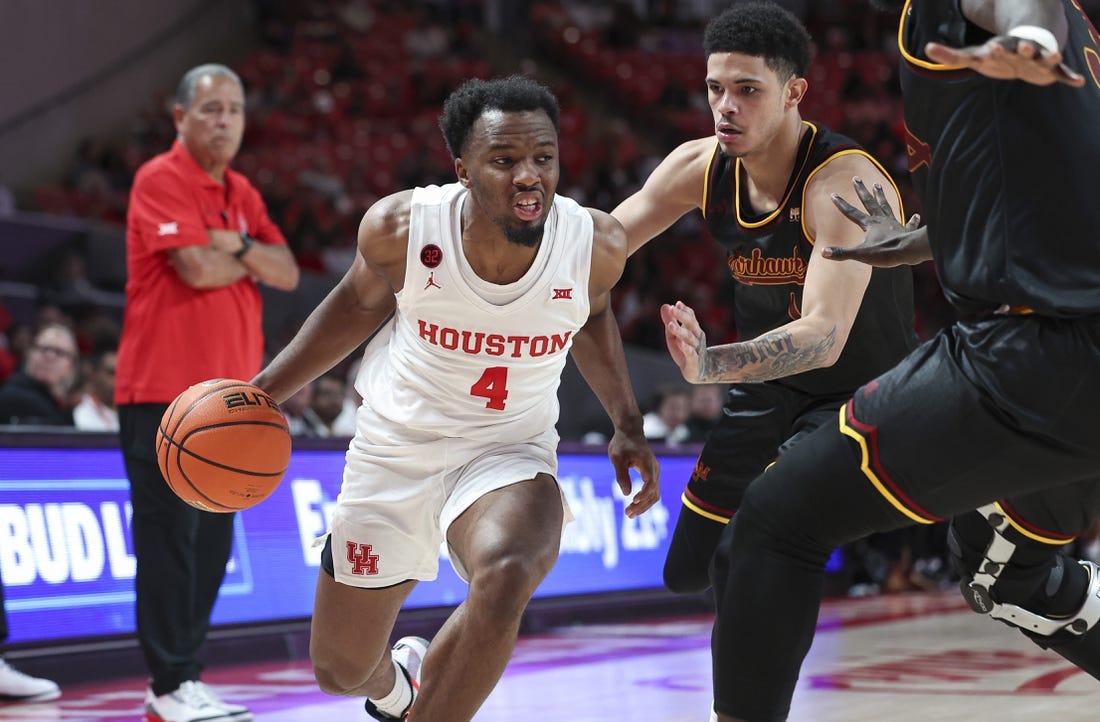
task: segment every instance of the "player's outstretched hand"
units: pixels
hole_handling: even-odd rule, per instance
[[[666,343],[673,359],[679,367],[685,380],[694,383],[700,383],[702,371],[705,367],[707,348],[705,334],[697,320],[692,308],[678,300],[674,305],[664,304],[661,308],[661,316],[665,327]]]
[[[630,497],[632,486],[629,469],[634,467],[639,473],[644,484],[626,507],[625,512],[628,517],[633,518],[643,513],[655,504],[660,499],[659,476],[659,463],[639,428],[638,432],[628,433],[616,429],[608,447],[608,454],[615,469],[617,483],[624,496]]]
[[[897,220],[880,184],[875,184],[873,193],[869,191],[861,179],[857,177],[853,179],[854,189],[867,212],[861,211],[836,194],[831,195],[834,205],[850,220],[866,232],[864,240],[859,245],[848,247],[826,247],[822,249],[822,257],[835,260],[856,260],[873,266],[886,267],[918,264],[931,258],[931,253],[926,231],[918,231],[920,224],[920,215],[914,215],[904,226]]]
[[[998,79],[1016,79],[1042,86],[1060,82],[1075,87],[1083,86],[1085,79],[1064,64],[1060,52],[1048,50],[1034,41],[1013,36],[994,36],[980,46],[953,48],[936,43],[927,43],[925,53],[932,61],[945,65],[969,68],[988,77]]]

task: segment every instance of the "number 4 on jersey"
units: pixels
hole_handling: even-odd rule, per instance
[[[486,408],[497,410],[504,410],[506,400],[508,396],[507,383],[508,367],[488,367],[477,382],[473,384],[470,391],[471,395],[487,398]]]

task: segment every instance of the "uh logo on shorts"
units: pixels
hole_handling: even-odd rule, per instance
[[[347,555],[347,559],[351,566],[351,573],[359,576],[376,575],[379,573],[379,556],[372,553],[372,546],[368,544],[364,544],[351,541],[346,541]]]

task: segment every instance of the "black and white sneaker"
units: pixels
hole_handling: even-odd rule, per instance
[[[420,637],[408,636],[400,639],[394,644],[391,654],[404,673],[410,684],[412,691],[412,701],[398,718],[381,712],[368,698],[365,703],[365,708],[368,715],[377,720],[406,720],[415,702],[420,687],[421,669],[422,661],[428,650],[428,641]]]

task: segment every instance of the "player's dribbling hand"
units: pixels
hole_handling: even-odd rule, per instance
[[[1059,82],[1075,87],[1084,86],[1085,78],[1062,63],[1062,53],[1045,49],[1033,41],[1012,36],[994,36],[980,46],[953,48],[936,43],[927,43],[925,53],[932,61],[945,65],[969,68],[987,77],[998,79],[1017,79],[1036,85],[1044,86]]]
[[[643,435],[640,428],[636,433],[629,433],[616,429],[608,447],[608,454],[616,471],[616,482],[624,496],[629,498],[633,487],[629,472],[630,467],[636,469],[639,473],[643,483],[642,487],[625,508],[626,517],[633,518],[645,512],[660,499],[659,478],[659,464]]]
[[[664,324],[666,343],[673,359],[679,367],[685,380],[692,383],[702,383],[702,371],[705,367],[707,348],[705,334],[694,313],[693,309],[682,302],[678,301],[673,305],[665,304],[661,305],[661,317]]]
[[[872,194],[858,176],[852,180],[854,188],[866,212],[859,210],[837,194],[832,195],[833,204],[850,220],[866,232],[864,239],[859,245],[848,247],[826,247],[822,249],[822,257],[834,260],[854,260],[878,267],[892,267],[902,265],[914,265],[930,259],[931,253],[926,233],[917,234],[921,218],[915,213],[904,226],[898,221],[884,193],[882,186],[876,183]]]

